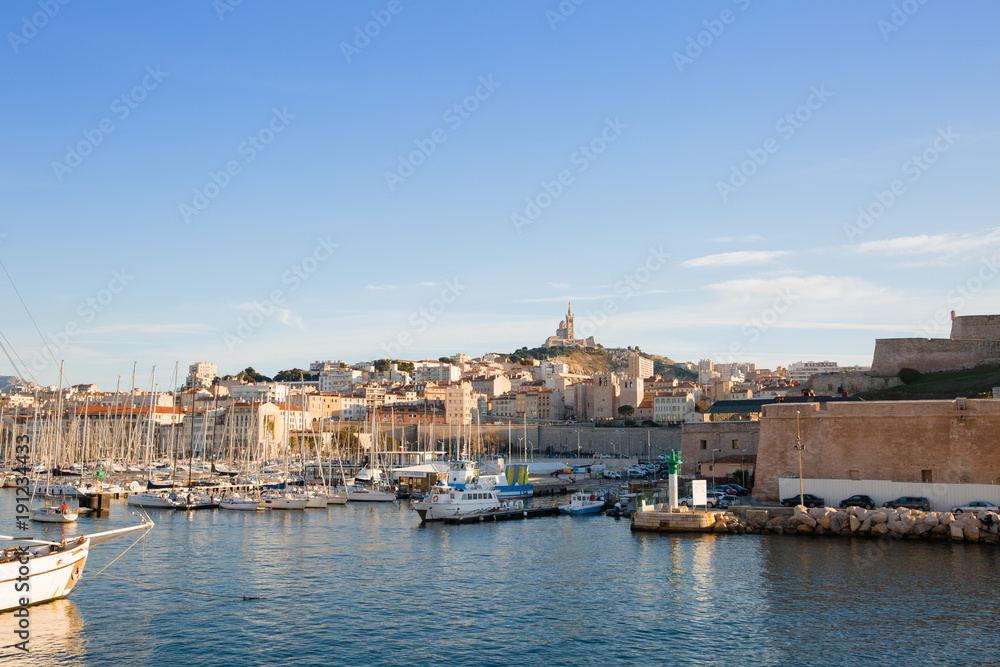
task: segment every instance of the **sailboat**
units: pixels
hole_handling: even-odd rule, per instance
[[[14,546],[4,549],[0,555],[0,613],[49,601],[67,596],[81,578],[90,547],[141,530],[147,531],[153,527],[152,521],[144,521],[141,525],[68,538],[58,542],[0,536],[0,540],[22,541],[24,546]]]
[[[33,521],[53,523],[71,523],[76,521],[79,513],[76,509],[71,510],[64,501],[61,506],[47,505],[31,509],[30,517]],[[64,362],[60,363],[58,397],[56,415],[56,420],[58,424],[58,431],[52,433],[51,441],[53,446],[52,466],[57,466],[59,458],[59,447],[63,434],[62,401],[62,386]],[[51,484],[52,469],[50,467],[47,473],[46,489],[47,493]]]

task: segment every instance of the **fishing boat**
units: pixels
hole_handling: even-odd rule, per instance
[[[590,492],[577,492],[572,495],[570,503],[559,506],[560,512],[573,515],[592,514],[599,513],[603,510],[605,503],[603,496]]]
[[[501,509],[502,504],[495,489],[489,488],[476,484],[466,484],[464,490],[442,485],[433,487],[430,494],[422,500],[411,502],[411,506],[424,522],[439,520]]]
[[[242,496],[238,493],[232,492],[224,497],[220,502],[220,508],[225,510],[238,511],[256,511],[260,503],[256,500]]]
[[[139,530],[148,530],[153,527],[153,522],[144,522],[140,525],[70,538],[56,542],[0,536],[0,539],[23,542],[23,546],[8,547],[0,553],[0,613],[61,598],[67,596],[81,578],[90,547]]]

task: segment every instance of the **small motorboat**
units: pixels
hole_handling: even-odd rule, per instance
[[[65,503],[60,507],[52,506],[48,506],[37,508],[31,510],[31,520],[40,522],[55,523],[71,523],[76,521],[79,513],[76,508],[69,508]]]
[[[605,503],[603,496],[590,492],[577,492],[572,495],[570,503],[559,506],[560,512],[573,515],[592,514],[599,513],[604,509]]]

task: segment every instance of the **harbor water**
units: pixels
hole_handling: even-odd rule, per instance
[[[83,582],[68,598],[30,608],[30,654],[15,650],[14,620],[10,612],[0,617],[2,664],[49,665],[484,665],[833,665],[996,664],[1000,651],[996,586],[1000,549],[985,545],[760,536],[631,534],[627,522],[599,515],[466,525],[421,524],[416,512],[401,504],[356,504],[304,511],[234,512],[152,512],[156,527],[108,568],[105,575],[88,580],[134,541],[130,536],[92,549]],[[81,518],[75,526],[33,525],[29,533],[40,538],[103,530],[134,522],[127,509],[117,503],[108,519]],[[0,514],[14,530],[13,492],[0,490]]]

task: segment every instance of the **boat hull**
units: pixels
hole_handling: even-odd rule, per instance
[[[31,520],[38,522],[53,523],[71,523],[76,521],[78,517],[78,512],[74,510],[69,510],[63,511],[58,508],[44,508],[31,511]]]
[[[83,537],[64,548],[53,548],[48,546],[30,547],[27,552],[36,555],[20,559],[16,554],[24,552],[15,547],[5,550],[0,561],[0,613],[24,606],[35,605],[66,596],[81,578],[87,557],[90,544],[89,538]],[[23,575],[22,566],[28,569],[27,581],[19,580]],[[21,605],[23,598],[27,605]]]

